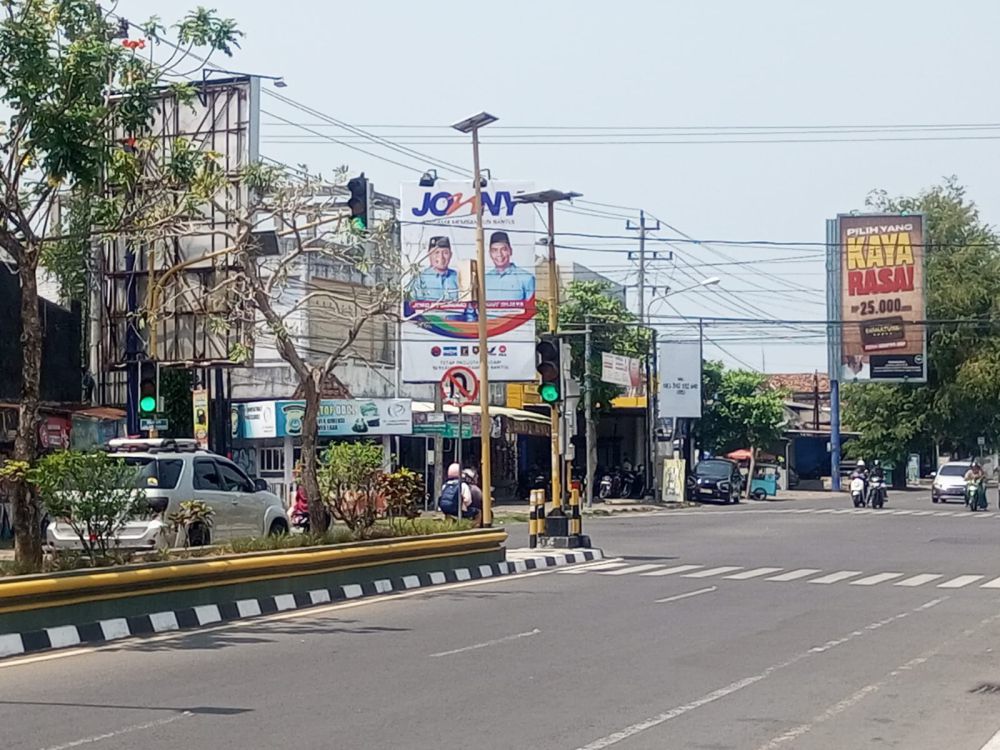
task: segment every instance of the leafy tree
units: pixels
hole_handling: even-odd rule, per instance
[[[190,168],[182,184],[147,179],[151,163],[175,174],[180,160],[160,154],[142,137],[151,117],[158,88],[168,84],[193,97],[191,86],[168,83],[167,76],[191,65],[186,53],[176,54],[163,64],[154,63],[153,50],[168,31],[154,18],[142,27],[145,39],[122,39],[130,31],[92,0],[5,0],[0,17],[0,177],[0,254],[17,269],[21,285],[21,341],[23,357],[19,419],[13,458],[26,464],[35,460],[43,329],[39,312],[38,269],[44,260],[62,281],[64,296],[81,295],[81,269],[85,268],[92,236],[144,231],[154,226],[164,227],[190,209],[192,186],[217,184],[226,177],[210,167],[212,158],[204,153],[184,161]],[[174,30],[179,50],[230,53],[241,35],[231,20],[218,19],[212,11],[200,9],[186,16]],[[19,482],[13,487],[12,502],[17,561],[28,566],[41,564],[41,546],[38,503],[30,484]],[[159,207],[151,211],[150,200]]]
[[[780,437],[784,416],[784,394],[779,390],[769,387],[763,374],[745,370],[724,370],[721,362],[708,361],[703,366],[703,414],[699,427],[701,444],[714,453],[723,453],[740,448],[748,448],[751,453],[750,474],[752,478],[758,450],[768,446]],[[749,494],[749,481],[746,489]]]
[[[92,565],[107,557],[108,551],[117,546],[117,537],[126,524],[146,509],[144,489],[137,487],[137,469],[121,460],[102,452],[83,453],[75,451],[62,451],[42,457],[34,467],[27,472],[27,480],[36,490],[46,510],[52,518],[67,523],[77,536]]]
[[[867,201],[872,210],[891,212],[923,212],[926,216],[927,245],[925,259],[927,302],[928,334],[928,381],[926,385],[848,384],[843,388],[844,424],[863,435],[847,445],[848,454],[902,461],[907,453],[924,450],[933,443],[946,452],[974,453],[978,436],[985,436],[990,444],[1000,444],[1000,304],[1000,240],[994,230],[983,222],[975,203],[968,199],[964,188],[953,177],[915,197],[890,198],[885,192],[872,192]]]

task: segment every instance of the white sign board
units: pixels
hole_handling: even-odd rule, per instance
[[[700,341],[663,342],[660,347],[659,358],[660,382],[658,416],[662,418],[668,417],[681,418],[700,418],[702,414],[702,397],[701,386],[702,364],[702,353]]]
[[[602,365],[601,380],[606,383],[618,385],[628,388],[638,388],[642,383],[641,368],[641,363],[639,359],[611,353],[603,352],[602,357]]]
[[[403,278],[402,375],[404,382],[439,382],[447,370],[458,365],[479,371],[477,276],[474,270],[476,255],[476,204],[472,182],[439,182],[431,188],[408,183],[402,186],[400,217]],[[514,202],[515,194],[532,190],[530,183],[490,181],[482,193],[486,266],[483,270],[486,292],[489,379],[493,382],[535,380],[534,317],[536,309],[534,247],[535,207]]]

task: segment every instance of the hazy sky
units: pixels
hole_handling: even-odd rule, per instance
[[[442,161],[471,165],[471,148],[445,126],[483,108],[502,120],[483,136],[483,163],[496,176],[582,192],[585,200],[643,209],[696,239],[823,243],[825,219],[862,206],[869,189],[911,194],[955,173],[991,222],[1000,214],[1000,186],[996,178],[1000,103],[994,101],[1000,53],[995,41],[1000,4],[992,0],[768,1],[510,0],[504,3],[212,0],[211,5],[237,20],[246,34],[241,51],[223,66],[246,72],[284,76],[289,86],[277,92],[335,118],[370,130]],[[719,287],[678,294],[670,303],[648,305],[650,314],[748,318],[825,319],[823,263],[819,244],[781,248],[659,243],[648,248],[674,252],[675,261],[655,263],[648,282],[682,289],[698,278],[721,276]],[[732,128],[736,126],[936,125],[998,123],[995,129],[965,131],[966,140],[823,143],[692,143],[692,132],[640,131],[625,128]],[[340,163],[365,172],[382,193],[398,194],[398,185],[433,163],[348,137],[354,144],[414,167],[408,170],[282,124],[265,125],[263,154],[326,173]],[[827,365],[817,328],[769,330],[744,325],[707,328],[706,354],[772,371],[810,371]],[[636,248],[621,216],[599,217],[560,212],[556,231],[615,236],[611,239],[568,237],[563,242],[588,249],[560,251],[567,257],[634,284],[636,271],[623,251]],[[149,0],[122,0],[118,11],[136,22],[155,12],[171,23],[186,5]],[[775,134],[776,139],[935,137],[930,131],[896,131],[880,134]],[[265,96],[264,109],[296,122],[317,124],[321,120]],[[573,143],[553,126],[609,129],[575,131],[589,140],[616,141],[615,145]],[[759,139],[738,129],[730,133],[709,130],[703,141]],[[577,203],[576,209],[636,215],[630,211]],[[724,267],[721,254],[740,261],[792,260]],[[346,133],[321,123],[313,129],[344,140]],[[678,232],[664,227],[653,237],[677,238]],[[624,140],[674,143],[621,144]]]

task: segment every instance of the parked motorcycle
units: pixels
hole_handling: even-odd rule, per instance
[[[622,486],[623,478],[621,472],[617,467],[602,476],[599,488],[599,496],[602,500],[621,497]]]
[[[855,508],[864,507],[866,503],[865,490],[865,481],[859,477],[854,477],[850,483],[850,491],[853,504]]]
[[[631,491],[625,496],[636,499],[640,499],[644,497],[646,491],[644,466],[640,465],[634,471],[632,480]]]
[[[881,509],[885,503],[887,495],[884,477],[876,476],[871,478],[869,484],[868,497],[871,507]]]

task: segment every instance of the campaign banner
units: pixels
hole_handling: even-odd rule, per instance
[[[479,372],[478,316],[479,308],[476,260],[476,201],[472,182],[438,182],[433,188],[404,183],[401,190],[401,245],[403,274],[402,377],[405,382],[438,382],[449,368],[461,365]],[[528,381],[535,379],[534,330],[536,303],[534,207],[513,202],[516,195],[533,189],[530,183],[491,181],[482,191],[484,238],[486,257],[485,280],[489,378],[491,382]]]
[[[413,433],[412,402],[408,399],[325,399],[321,401],[318,419],[319,436],[327,437],[399,435],[409,435]],[[301,436],[305,410],[305,401],[275,401],[275,436]]]
[[[686,341],[664,342],[660,345],[659,356],[660,384],[659,393],[658,414],[659,418],[700,418],[702,414],[702,350],[700,341]]]
[[[192,391],[192,407],[194,434],[198,447],[204,449],[208,449],[209,439],[209,404],[208,391],[203,388],[199,388]]]
[[[240,426],[238,430],[240,437],[250,439],[269,438],[277,436],[276,408],[276,401],[264,401],[262,402],[252,402],[239,405]]]
[[[924,220],[922,215],[842,215],[838,217],[839,246],[834,249],[838,254],[841,332],[840,339],[840,379],[891,382],[926,382],[926,341],[924,277]]]
[[[602,365],[601,380],[606,383],[637,389],[642,385],[643,374],[641,370],[641,363],[639,359],[611,353],[602,352]]]

